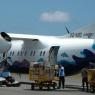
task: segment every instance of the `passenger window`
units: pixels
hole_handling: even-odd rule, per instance
[[[18,50],[17,56],[19,56],[19,52]]]
[[[33,56],[35,56],[35,50],[33,53]]]
[[[45,50],[43,53],[43,57],[45,54]]]
[[[33,52],[34,51],[31,51],[30,56],[32,56]]]
[[[22,50],[20,54],[22,57],[23,53]]]
[[[26,50],[24,55],[26,56],[27,55],[27,51]]]
[[[14,55],[14,51],[10,51],[10,56],[13,56]]]
[[[42,50],[40,53],[40,57],[42,54]]]

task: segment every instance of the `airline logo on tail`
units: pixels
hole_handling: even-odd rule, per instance
[[[65,27],[68,34],[63,37],[67,38],[65,37],[72,38],[86,38],[95,39],[95,24],[91,25],[90,25],[86,27],[85,27],[73,32],[70,32],[66,26]]]
[[[86,33],[81,33],[83,32],[79,33],[70,33],[70,37],[81,38],[93,38],[93,37],[95,34],[95,33],[90,33],[92,32]]]

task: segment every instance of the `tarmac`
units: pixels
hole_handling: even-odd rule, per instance
[[[54,89],[49,90],[45,89],[43,90],[39,90],[37,87],[35,90],[31,90],[31,85],[27,85],[23,84],[19,87],[5,87],[7,86],[0,87],[0,95],[94,95],[95,93],[88,92],[84,91],[82,91],[81,82],[81,75],[80,74],[76,74],[78,75],[69,76],[65,78],[65,88],[64,89],[60,88],[62,89],[58,89],[52,90]],[[13,74],[13,75],[17,81],[24,82],[32,82],[28,80],[30,79],[29,78],[28,75]]]

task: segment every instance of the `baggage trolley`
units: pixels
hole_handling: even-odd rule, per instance
[[[90,86],[90,92],[95,92],[95,69],[88,69],[88,83]]]
[[[55,89],[57,85],[56,80],[59,78],[55,77],[55,66],[54,65],[50,66],[46,66],[43,62],[39,62],[39,64],[37,61],[36,63],[32,63],[32,65],[30,65],[29,74],[29,81],[30,79],[32,81],[31,86],[32,91],[33,89],[34,91],[35,87],[39,87],[40,91],[41,90],[44,88],[50,89],[52,87],[54,89]]]

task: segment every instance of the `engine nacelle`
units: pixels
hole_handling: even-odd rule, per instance
[[[8,51],[11,47],[11,37],[7,34],[5,32],[1,32],[0,35],[0,53],[4,53]]]

